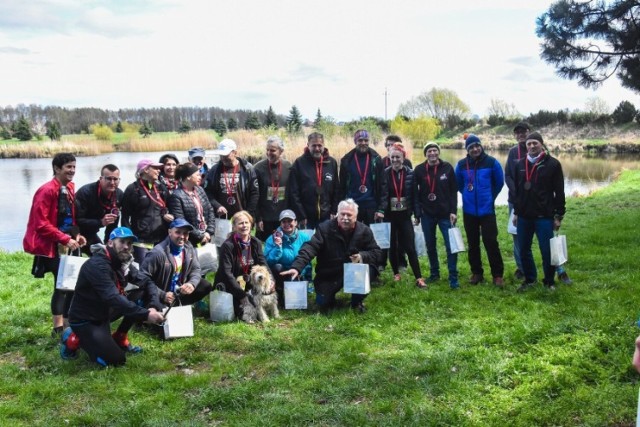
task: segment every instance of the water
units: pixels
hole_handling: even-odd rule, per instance
[[[22,250],[22,242],[34,193],[43,184],[52,178],[51,159],[0,159],[0,166],[8,181],[4,186],[0,187],[0,248],[9,251]],[[584,195],[609,183],[618,171],[626,167],[631,168],[637,166],[638,156],[624,155],[614,155],[595,157],[579,154],[561,154],[556,155],[562,163],[565,176],[565,191],[568,196]],[[92,157],[78,157],[75,179],[76,188],[98,179],[102,166],[109,163],[117,165],[121,171],[121,180],[120,187],[124,190],[129,183],[133,182],[136,165],[139,160],[146,159],[157,160],[164,152],[151,153],[113,153]],[[441,158],[453,164],[466,155],[465,150],[442,150]],[[490,153],[504,165],[507,155],[506,151]],[[414,165],[425,160],[420,150],[415,150],[413,154]],[[505,186],[497,200],[497,204],[506,204],[507,194]],[[181,161],[186,161],[186,152],[174,152]]]

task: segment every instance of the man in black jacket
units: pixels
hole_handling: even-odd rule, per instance
[[[82,249],[87,255],[91,256],[90,245],[103,242],[98,235],[99,228],[106,227],[104,241],[107,242],[109,234],[117,227],[120,217],[120,211],[124,192],[118,188],[120,181],[120,171],[118,167],[112,164],[102,166],[100,177],[98,181],[84,185],[76,193],[76,220],[80,228],[80,232],[87,240],[87,244]]]
[[[344,262],[364,263],[369,265],[370,280],[374,280],[378,275],[377,265],[382,255],[381,250],[377,244],[369,227],[362,223],[357,221],[358,211],[358,206],[351,198],[341,202],[338,206],[337,218],[324,222],[318,226],[311,240],[303,245],[290,269],[279,274],[286,276],[291,276],[293,281],[313,258],[317,257],[314,282],[316,293],[316,302],[321,309],[326,309],[334,307],[336,303],[335,295],[343,286]],[[351,294],[351,307],[362,313],[366,310],[363,301],[367,295],[361,294]]]
[[[132,264],[133,258],[132,253],[133,243],[137,238],[128,227],[121,227],[113,230],[106,245],[94,245],[94,256],[83,264],[80,270],[74,295],[69,312],[70,327],[63,333],[60,353],[63,359],[71,359],[77,356],[76,349],[81,348],[87,352],[91,360],[103,366],[124,364],[126,360],[126,352],[136,353],[141,351],[140,347],[130,345],[127,332],[136,321],[146,321],[159,324],[165,319],[159,311],[162,306],[158,299],[156,286],[139,273]],[[139,287],[135,297],[126,293],[125,289],[129,281]],[[109,323],[124,316],[115,333],[111,334]],[[138,295],[149,304],[149,309],[142,307],[129,299],[137,299]]]

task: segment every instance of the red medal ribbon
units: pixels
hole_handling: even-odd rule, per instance
[[[101,187],[98,183],[98,191],[97,189],[98,196],[98,200],[100,204],[105,210],[105,211],[109,211],[109,214],[115,207],[116,209],[116,199],[115,195],[116,191],[113,192],[110,197],[107,198],[111,205],[109,206],[106,205],[102,203],[102,197],[101,199],[102,193]]]
[[[540,161],[541,161],[544,156],[544,152],[543,152],[534,163],[532,167],[530,174],[529,172],[529,168],[528,166],[530,162],[526,158],[525,163],[525,178],[526,182],[530,182],[533,174]],[[537,178],[536,176],[536,180],[537,182]]]
[[[369,166],[370,154],[368,153],[367,152],[366,163],[364,174],[362,173],[357,154],[355,156],[356,165],[361,181],[361,186],[365,186],[366,182],[366,179],[368,171]]]
[[[430,189],[430,193],[436,194],[435,193],[435,187],[437,174],[438,164],[437,162],[434,169],[433,179],[429,174],[429,171],[430,167],[427,163],[426,169],[426,173],[425,180]]]
[[[393,170],[391,172],[394,189],[396,196],[399,202],[400,200],[403,192],[404,180],[405,175],[404,172],[404,168],[399,173],[400,177],[400,181],[399,188],[396,180],[395,175],[396,175]]]
[[[272,173],[272,163],[269,162],[269,174],[271,182],[271,187],[274,188],[273,194],[273,198],[276,199],[278,198],[279,188],[279,184],[281,176],[282,165],[282,161],[279,161],[278,166],[277,164],[278,169],[278,173],[275,181],[273,178]]]
[[[223,166],[223,173],[225,184],[226,190],[228,197],[233,197],[233,189],[235,186],[235,179],[236,173],[238,169],[239,163],[237,163],[234,167],[232,172],[231,181],[231,185],[229,185],[229,181],[227,172],[227,168]]]
[[[152,202],[156,204],[162,208],[166,208],[166,204],[162,198],[156,187],[155,183],[152,183],[151,186],[154,192],[155,196],[155,197],[151,195],[151,194],[147,188],[147,184],[144,182],[141,178],[139,182],[145,192]]]
[[[248,247],[248,253],[246,258],[246,262],[242,255],[242,250],[240,242],[238,241],[238,237],[236,237],[236,239],[238,258],[242,269],[245,275],[249,274],[249,272],[251,265],[251,243],[249,240]]]
[[[466,162],[466,164],[467,174],[469,182],[468,185],[469,185],[473,186],[475,175],[475,173],[477,169],[477,160],[475,163],[473,176],[471,173],[469,165],[469,161],[467,157]]]

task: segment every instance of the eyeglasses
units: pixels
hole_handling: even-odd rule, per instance
[[[111,182],[119,182],[120,180],[120,178],[116,177],[106,177],[102,176],[101,178],[104,180]]]

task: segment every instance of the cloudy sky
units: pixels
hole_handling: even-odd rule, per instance
[[[620,86],[614,77],[596,91],[580,88],[575,81],[566,81],[555,76],[554,69],[539,59],[539,41],[535,35],[535,20],[552,2],[539,0],[459,0],[453,1],[417,0],[332,0],[318,1],[296,0],[263,1],[253,0],[31,0],[22,2],[12,0],[0,2],[0,105],[35,104],[71,107],[90,106],[113,109],[132,107],[213,106],[224,108],[265,110],[271,105],[278,114],[287,114],[292,105],[297,105],[305,117],[313,119],[317,110],[340,121],[371,115],[385,117],[385,90],[388,118],[395,116],[399,104],[433,87],[452,89],[477,115],[484,116],[492,98],[514,104],[523,115],[543,109],[583,109],[588,98],[601,97],[613,109],[622,99],[640,105],[639,97]]]

